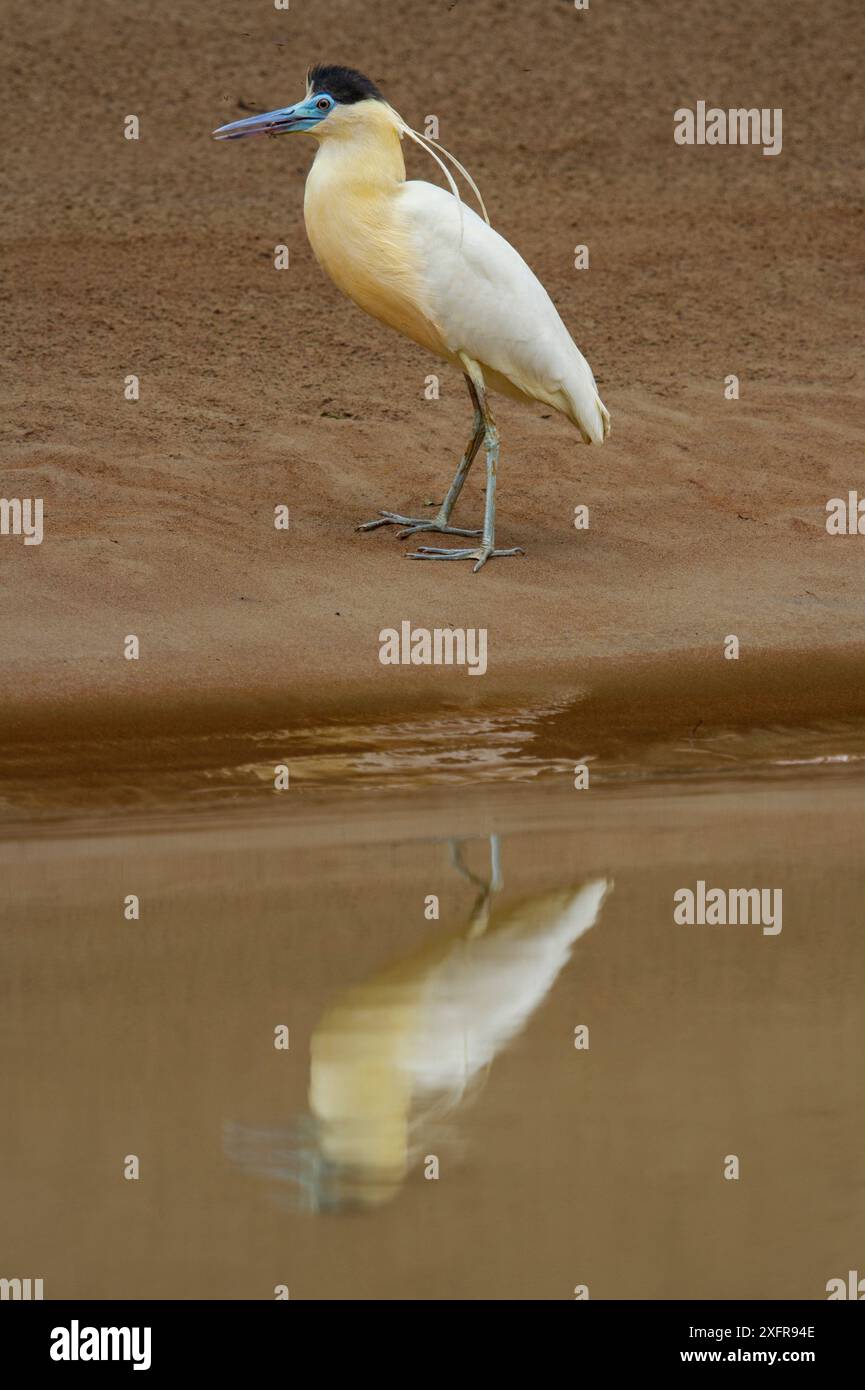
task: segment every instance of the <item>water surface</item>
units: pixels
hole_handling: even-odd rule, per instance
[[[293,748],[291,790],[274,794],[264,773],[279,738],[244,761],[201,749],[118,786],[108,754],[72,818],[62,767],[21,798],[26,777],[6,783],[13,823],[0,850],[4,889],[3,1133],[0,1139],[6,1273],[45,1278],[46,1297],[270,1298],[284,1284],[293,1298],[570,1298],[579,1284],[594,1298],[825,1297],[826,1281],[859,1266],[864,1235],[863,1122],[862,740],[856,730],[766,731],[619,751],[567,748],[529,720],[469,732],[491,756],[472,761],[412,729],[354,732]],[[767,937],[758,925],[676,926],[672,894],[701,879],[711,886],[783,888],[783,931]],[[171,797],[184,764],[222,790]],[[582,757],[594,758],[590,790],[574,791],[571,768]],[[140,898],[140,920],[123,916],[128,894]],[[724,1180],[728,1155],[740,1159],[740,1180]],[[124,1180],[124,1161],[136,1154],[141,1178]],[[341,770],[329,783],[319,770],[331,757]],[[277,1028],[288,1029],[288,1050],[273,1046]]]

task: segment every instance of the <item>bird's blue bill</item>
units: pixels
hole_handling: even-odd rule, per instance
[[[329,113],[335,103],[327,94],[317,93],[294,105],[256,115],[224,125],[212,132],[214,138],[219,140],[240,139],[248,136],[274,134],[293,131],[309,131],[319,124]]]

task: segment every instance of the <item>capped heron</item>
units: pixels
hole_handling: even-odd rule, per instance
[[[309,132],[319,144],[306,184],[304,207],[306,230],[315,256],[339,288],[369,314],[463,371],[475,413],[471,436],[437,516],[423,519],[386,511],[357,529],[368,530],[391,524],[402,527],[401,537],[427,532],[482,538],[478,546],[461,548],[419,546],[408,558],[430,560],[473,559],[476,572],[491,558],[525,553],[519,548],[495,548],[496,485],[500,441],[487,394],[492,390],[522,401],[540,402],[566,415],[587,443],[601,444],[609,432],[609,414],[599,396],[592,370],[572,339],[549,296],[518,252],[491,227],[480,193],[464,167],[437,142],[410,129],[370,79],[349,68],[317,65],[308,72],[306,96],[299,103],[233,122],[212,132],[220,140],[295,131]],[[483,532],[450,526],[451,514],[482,442],[486,453],[486,496]],[[450,189],[407,178],[400,140],[406,135],[423,147],[443,170]],[[441,155],[463,176],[477,197],[483,218],[463,204],[454,178]]]
[[[310,1040],[309,1115],[289,1128],[254,1129],[233,1123],[225,1127],[226,1154],[245,1170],[275,1183],[297,1184],[308,1210],[374,1209],[394,1198],[437,1124],[445,1122],[482,1086],[494,1061],[529,1024],[573,954],[578,942],[598,921],[612,882],[596,878],[507,904],[495,904],[494,897],[503,887],[498,836],[490,836],[490,873],[487,879],[467,871],[459,844],[451,844],[452,864],[479,890],[464,922],[454,930],[440,930],[408,958],[393,962],[370,978],[355,983],[336,997],[315,1026]]]

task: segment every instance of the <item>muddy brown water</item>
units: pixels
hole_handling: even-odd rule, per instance
[[[677,739],[636,749],[577,750],[560,761],[523,722],[462,731],[446,747],[429,725],[372,736],[356,728],[298,748],[287,793],[274,793],[263,771],[280,739],[235,764],[168,753],[149,778],[108,757],[71,811],[72,768],[57,765],[34,785],[7,764],[7,835],[3,843],[3,1124],[0,1140],[5,1276],[42,1277],[47,1298],[825,1298],[827,1281],[860,1266],[865,1233],[861,734],[854,729],[715,731],[699,751]],[[674,920],[674,893],[701,882],[722,889],[782,889],[783,926],[679,924]],[[582,752],[592,772],[588,790],[575,790],[571,766]],[[126,920],[128,895],[137,895],[139,920]],[[460,740],[478,755],[453,761]],[[124,1177],[129,1156],[137,1157],[137,1180]]]

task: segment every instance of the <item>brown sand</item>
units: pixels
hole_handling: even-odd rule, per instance
[[[2,705],[13,727],[63,735],[78,725],[146,728],[260,721],[304,710],[528,700],[546,689],[609,688],[662,723],[671,700],[712,703],[719,719],[737,682],[739,718],[855,708],[863,684],[862,539],[826,536],[825,502],[862,482],[865,376],[855,341],[863,239],[859,4],[839,0],[799,13],[783,3],[595,4],[584,14],[562,0],[415,5],[408,0],[323,0],[282,13],[229,0],[152,1],[145,13],[114,0],[60,11],[9,0],[5,102],[17,116],[3,155],[12,172],[2,250],[13,277],[4,294],[4,496],[44,496],[47,538],[40,548],[2,537]],[[438,403],[424,400],[424,378],[436,364],[343,301],[314,262],[302,227],[303,181],[314,147],[301,137],[218,146],[207,135],[218,122],[297,98],[311,60],[346,61],[370,73],[412,124],[437,113],[443,139],[476,175],[498,229],[517,245],[544,281],[594,368],[614,422],[608,447],[588,450],[565,420],[503,402],[498,542],[528,551],[473,575],[468,565],[411,564],[393,535],[354,533],[382,505],[413,513],[444,492],[468,428],[462,381],[445,371]],[[406,618],[420,626],[487,626],[489,674],[380,668],[377,632]],[[756,148],[681,148],[673,143],[673,110],[697,103],[783,107],[784,152],[768,159]],[[480,466],[468,485],[460,514],[476,524],[482,512]],[[273,507],[291,505],[290,534],[273,530]],[[737,633],[744,658],[724,663],[722,640]],[[575,244],[590,245],[591,270],[572,270]],[[125,634],[140,636],[142,660],[122,659]],[[140,115],[141,140],[122,139],[123,117]],[[141,377],[141,401],[123,401],[126,374]],[[575,504],[591,507],[590,531],[572,529]],[[291,270],[273,270],[273,247],[290,246]],[[723,379],[738,374],[742,399],[724,401]],[[409,156],[411,175],[435,177],[420,154]]]

